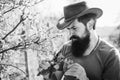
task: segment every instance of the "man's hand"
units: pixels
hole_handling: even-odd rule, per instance
[[[49,80],[49,75],[50,75],[49,71],[50,63],[46,61],[42,61],[40,65],[39,66],[39,70],[38,68],[39,72],[37,75],[37,76],[42,75],[45,80]]]
[[[42,61],[41,64],[40,64],[38,69],[39,73],[38,72],[37,76],[47,74],[48,72],[49,67],[51,66],[49,62],[45,61]]]
[[[74,64],[69,65],[67,71],[65,72],[63,77],[62,80],[71,80],[69,79],[74,80],[89,80],[86,75],[86,73],[84,69],[81,65],[77,63],[72,63]],[[73,78],[72,79],[72,77],[73,77]]]
[[[47,69],[50,65],[50,63],[46,61],[42,61],[40,65],[38,66],[42,69]]]

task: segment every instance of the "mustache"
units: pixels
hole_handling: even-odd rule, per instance
[[[70,38],[70,40],[74,39],[79,40],[81,39],[77,36],[76,35],[72,35]]]

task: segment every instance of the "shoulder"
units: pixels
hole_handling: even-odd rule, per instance
[[[119,80],[120,78],[120,54],[117,48],[114,47],[114,46],[103,40],[101,40],[98,51],[98,54],[100,58],[99,59],[101,60],[103,68],[103,79],[106,79],[111,80],[109,79],[114,80]]]
[[[104,62],[105,63],[107,61],[117,59],[120,61],[119,58],[120,60],[120,55],[119,50],[112,45],[106,41],[101,39],[101,41],[99,45],[98,54]]]
[[[99,53],[103,54],[108,55],[112,52],[115,51],[115,54],[117,52],[118,53],[119,52],[113,45],[106,41],[102,39],[100,39],[100,43],[98,47],[98,49]]]
[[[101,51],[108,51],[116,47],[114,47],[114,46],[105,40],[101,39],[100,40],[100,47],[99,47]]]

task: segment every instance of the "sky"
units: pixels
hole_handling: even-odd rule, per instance
[[[90,7],[98,7],[102,9],[103,10],[103,14],[102,17],[97,20],[97,22],[98,20],[97,25],[102,27],[106,26],[110,27],[108,26],[116,26],[120,24],[120,0],[86,0],[88,3]]]
[[[120,24],[119,20],[120,22],[120,0],[79,0],[82,1],[87,1],[88,6],[91,7],[97,7],[102,9],[103,11],[103,15],[97,20],[97,24],[95,24],[99,27],[101,27],[108,26],[106,27],[116,26]],[[52,15],[49,13],[53,13],[59,16],[62,15],[59,13],[63,13],[63,7],[68,4],[68,0],[45,0],[39,7],[39,11],[41,6],[42,6],[42,7],[41,11],[43,9],[42,13],[45,15]]]

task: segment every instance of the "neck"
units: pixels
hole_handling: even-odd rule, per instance
[[[89,55],[91,52],[95,47],[98,41],[98,36],[94,30],[90,32],[90,44],[87,50],[85,51],[84,56]]]

